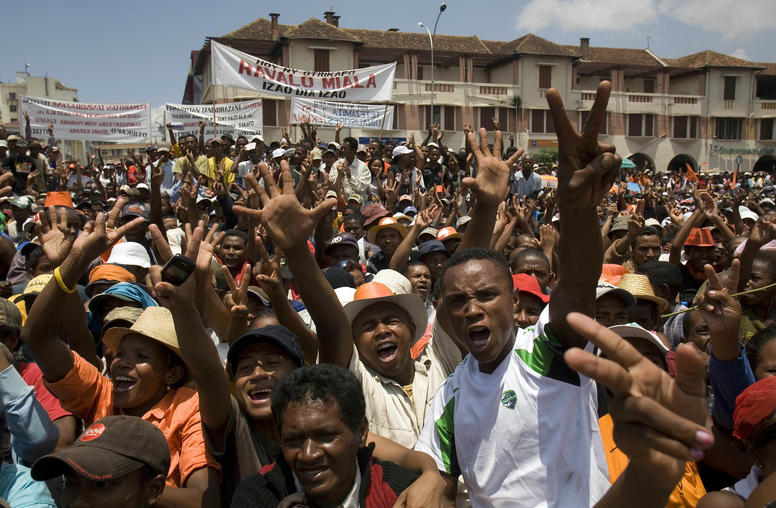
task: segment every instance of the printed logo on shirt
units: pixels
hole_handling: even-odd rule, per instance
[[[516,407],[517,396],[514,390],[506,390],[502,395],[501,401],[502,405],[508,409],[512,410]]]
[[[95,439],[99,437],[103,434],[105,430],[105,426],[100,423],[96,423],[87,429],[81,437],[80,439],[82,442],[86,441],[90,441]]]

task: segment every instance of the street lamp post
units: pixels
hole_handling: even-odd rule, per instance
[[[434,42],[433,40],[436,32],[439,19],[442,13],[446,8],[446,3],[442,3],[440,6],[439,11],[434,24],[433,31],[429,31],[428,27],[422,22],[418,22],[418,27],[425,29],[429,37],[431,54],[431,112],[430,116],[432,124],[434,121],[434,108],[435,86],[435,82],[434,75],[435,71],[434,60]]]

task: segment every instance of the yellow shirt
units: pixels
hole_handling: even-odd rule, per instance
[[[670,495],[666,504],[666,508],[694,508],[706,492],[695,463],[688,461],[682,478]],[[608,413],[599,419],[599,428],[606,456],[610,480],[612,485],[628,465],[628,458],[616,445],[613,438],[613,422],[611,417]]]
[[[227,189],[235,180],[235,175],[232,171],[233,161],[227,157],[223,158],[217,166],[215,157],[210,157],[208,160],[208,178],[214,181],[217,181],[223,184]],[[219,179],[219,172],[223,176]]]

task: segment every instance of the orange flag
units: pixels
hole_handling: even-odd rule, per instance
[[[692,168],[689,163],[685,163],[686,167],[686,173],[685,178],[687,181],[694,182],[698,182],[698,178],[696,173]]]
[[[735,188],[737,182],[738,172],[738,165],[734,171],[731,184],[731,189],[734,188]]]

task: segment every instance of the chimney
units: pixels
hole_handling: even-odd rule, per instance
[[[335,17],[335,12],[333,11],[326,11],[325,13],[324,11],[324,16],[327,23],[336,26]]]
[[[582,60],[590,60],[590,39],[586,37],[582,37],[584,38],[580,38],[580,48],[581,56]]]
[[[269,14],[271,21],[271,40],[277,40],[279,36],[278,23],[279,13],[271,13]]]
[[[339,20],[341,16],[337,15],[333,16],[332,17],[334,26],[339,27]]]

